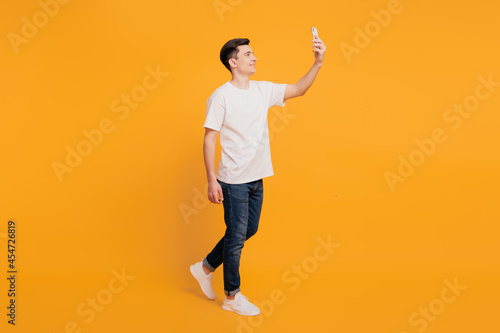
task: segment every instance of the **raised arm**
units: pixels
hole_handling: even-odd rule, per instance
[[[208,184],[208,191],[207,195],[210,202],[219,204],[222,203],[223,197],[222,190],[219,183],[217,182],[215,170],[215,150],[216,140],[219,133],[218,131],[208,128],[206,128],[204,139],[203,152]]]
[[[311,68],[299,81],[293,84],[287,84],[285,92],[284,100],[304,95],[310,87],[314,81],[323,63],[324,55],[326,47],[322,40],[317,36],[313,41],[313,45],[310,47],[314,47],[313,51],[315,56],[315,61]]]

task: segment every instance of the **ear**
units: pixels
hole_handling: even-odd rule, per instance
[[[232,67],[236,67],[237,63],[236,65],[236,62],[234,58],[230,58],[232,59],[228,59],[230,60],[228,61],[230,66]]]

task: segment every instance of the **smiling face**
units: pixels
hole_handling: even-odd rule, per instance
[[[237,73],[244,76],[249,76],[255,73],[256,71],[255,65],[257,60],[250,46],[248,45],[242,45],[238,47],[238,51],[237,58],[231,58],[229,61],[233,74]]]

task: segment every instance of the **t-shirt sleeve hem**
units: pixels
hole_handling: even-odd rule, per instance
[[[218,127],[215,125],[208,124],[204,124],[203,127],[205,128],[209,128],[214,130],[220,132],[220,127]]]
[[[275,105],[280,106],[285,106],[286,102],[285,98],[284,100],[285,95],[285,91],[286,91],[287,84],[283,84],[282,87],[282,91],[281,95],[282,97],[280,101]]]

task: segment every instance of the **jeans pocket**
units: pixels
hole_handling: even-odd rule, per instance
[[[245,186],[247,185],[238,184],[233,186],[231,194],[231,199],[235,204],[248,203],[249,199],[249,194],[248,187]]]

